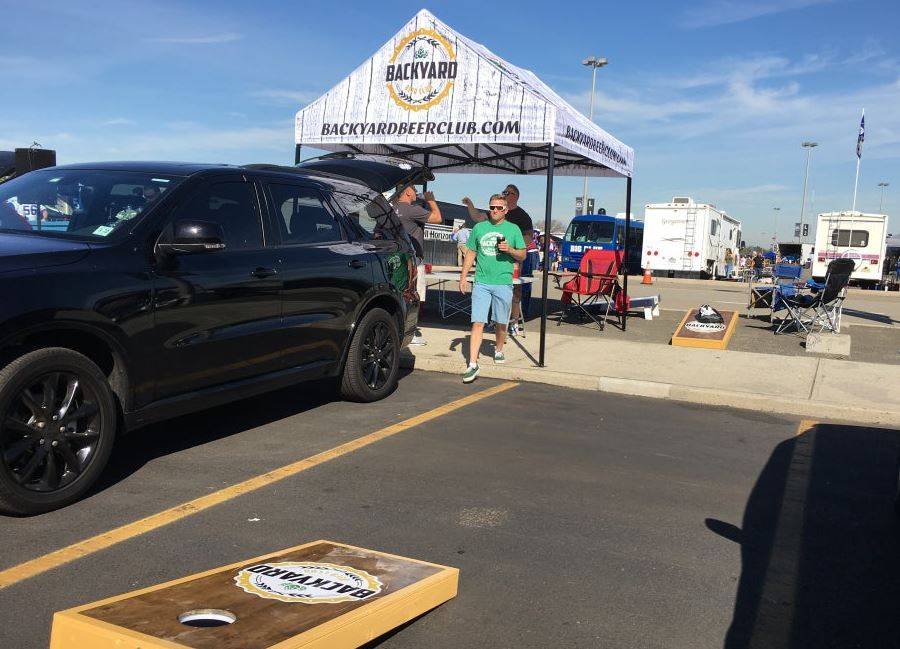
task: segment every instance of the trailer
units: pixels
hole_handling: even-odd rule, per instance
[[[818,214],[815,241],[815,253],[812,269],[812,277],[820,281],[825,277],[828,264],[835,258],[848,258],[856,261],[851,280],[867,285],[873,285],[882,281],[882,266],[886,256],[886,241],[888,234],[888,216],[883,214],[868,214],[856,211],[843,211]]]
[[[813,244],[790,242],[777,242],[778,256],[782,259],[805,266],[811,265],[814,248]]]
[[[643,254],[642,267],[667,276],[713,278],[725,277],[725,252],[730,248],[736,260],[741,243],[741,222],[711,204],[697,203],[690,197],[673,197],[670,203],[645,204]]]

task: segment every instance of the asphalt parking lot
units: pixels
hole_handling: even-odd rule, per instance
[[[486,379],[464,387],[457,377],[419,372],[402,378],[398,391],[383,402],[365,405],[335,402],[325,387],[300,386],[154,426],[123,440],[101,485],[87,499],[60,511],[32,518],[0,519],[1,572],[88,538],[217,491],[417,416],[418,420],[370,444],[103,549],[0,588],[0,647],[46,648],[53,611],[322,538],[460,567],[460,596],[376,643],[380,647],[900,647],[900,527],[891,510],[900,448],[900,431],[808,422],[767,415],[528,384],[506,386]],[[494,393],[447,412],[435,408],[487,389]]]

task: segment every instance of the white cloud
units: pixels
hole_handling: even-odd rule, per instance
[[[298,107],[307,105],[320,97],[323,91],[305,90],[273,89],[266,89],[249,93],[254,97],[265,100],[272,103],[297,105]]]
[[[216,44],[234,42],[242,39],[243,35],[233,32],[218,33],[220,34],[176,37],[163,37],[145,38],[144,41],[157,43],[180,44]]]
[[[127,118],[121,117],[117,117],[101,122],[101,125],[106,126],[132,125],[136,123],[132,120]]]
[[[695,6],[683,12],[679,23],[683,28],[691,29],[737,23],[761,17],[833,2],[834,0],[712,0],[699,6]]]

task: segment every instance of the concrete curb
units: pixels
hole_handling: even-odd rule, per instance
[[[821,420],[839,420],[861,425],[900,427],[900,411],[890,410],[881,410],[807,400],[793,400],[771,395],[693,387],[659,382],[561,372],[533,367],[518,367],[488,363],[481,365],[480,377],[539,383],[584,390],[593,390],[610,393],[662,399],[713,406],[720,406]],[[411,354],[403,354],[401,358],[401,367],[460,375],[464,368],[458,359],[426,357],[416,357]]]

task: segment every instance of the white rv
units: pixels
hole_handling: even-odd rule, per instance
[[[645,204],[642,268],[670,276],[719,277],[725,276],[725,251],[730,247],[737,260],[741,239],[741,222],[731,217],[711,204],[696,203],[691,197],[674,197],[670,203]]]
[[[867,214],[856,211],[822,213],[818,215],[815,243],[815,253],[812,269],[812,276],[820,281],[825,277],[828,263],[835,258],[850,258],[856,262],[851,279],[867,283],[874,283],[882,280],[882,267],[886,253],[886,241],[888,233],[888,216],[883,214]]]

